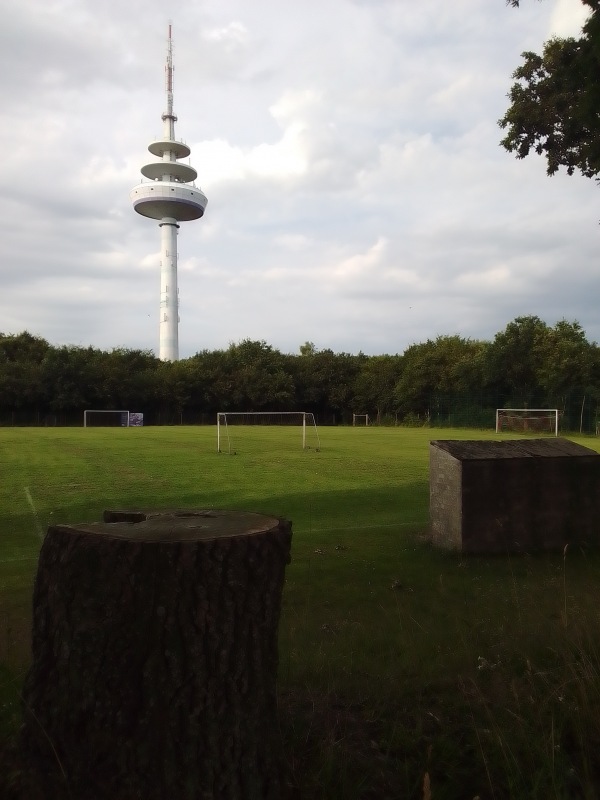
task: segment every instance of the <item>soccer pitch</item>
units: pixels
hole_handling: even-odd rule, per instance
[[[319,428],[320,448],[302,449],[301,428],[257,425],[230,429],[233,456],[217,452],[216,427],[1,429],[2,479],[0,486],[0,677],[8,674],[0,730],[18,726],[18,706],[13,693],[28,664],[32,588],[41,541],[48,524],[99,521],[105,508],[220,508],[253,511],[287,518],[293,523],[292,562],[287,568],[280,628],[279,682],[283,738],[300,795],[318,798],[422,797],[425,772],[437,797],[574,797],[568,775],[589,772],[589,788],[594,786],[596,742],[600,740],[600,672],[597,601],[600,559],[596,554],[563,553],[531,557],[466,558],[434,550],[427,545],[429,441],[433,439],[497,439],[494,431],[394,428]],[[599,451],[600,442],[589,437],[576,440]]]
[[[0,428],[0,444],[3,454],[3,479],[1,487],[0,560],[35,557],[40,535],[49,523],[97,520],[105,507],[217,507],[263,511],[292,519],[297,539],[310,531],[344,527],[371,528],[395,523],[425,525],[427,518],[428,439],[448,435],[448,431],[378,428],[321,428],[321,448],[302,449],[301,428],[282,426],[234,426],[230,431],[233,455],[218,453],[215,427],[47,429]]]

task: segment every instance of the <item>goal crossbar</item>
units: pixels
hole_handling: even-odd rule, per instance
[[[274,417],[301,417],[302,437],[302,449],[307,449],[307,426],[313,429],[315,434],[318,448],[320,449],[320,440],[313,412],[293,412],[264,411],[260,412],[217,412],[217,453],[221,452],[222,437],[221,428],[223,427],[225,431],[224,437],[227,439],[227,450],[231,453],[231,447],[228,429],[228,418]]]
[[[501,408],[496,410],[496,433],[499,433],[505,427],[510,429],[511,424],[517,424],[517,429],[522,431],[535,430],[541,421],[547,420],[549,424],[548,429],[557,437],[559,430],[559,421],[561,413],[559,409],[553,408],[538,409],[516,408]],[[502,423],[506,420],[506,424]]]

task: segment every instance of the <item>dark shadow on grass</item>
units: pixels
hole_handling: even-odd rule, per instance
[[[259,484],[255,493],[237,496],[229,491],[226,496],[216,497],[211,493],[195,496],[188,494],[178,498],[185,507],[203,506],[225,507],[220,504],[225,501],[234,510],[245,510],[287,518],[291,520],[295,529],[304,531],[349,528],[372,528],[410,523],[426,526],[428,518],[429,488],[426,480],[407,485],[337,490],[320,490],[318,486],[312,487],[308,490],[296,489],[268,496],[261,493]]]

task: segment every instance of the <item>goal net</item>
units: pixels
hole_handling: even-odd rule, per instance
[[[310,412],[218,412],[217,417],[217,453],[237,454],[240,450],[246,451],[267,446],[282,446],[286,449],[297,447],[306,450],[320,450],[320,439],[314,415]]]
[[[496,432],[508,431],[537,433],[542,432],[550,433],[558,436],[560,413],[558,409],[508,409],[505,408],[496,410]]]
[[[353,414],[353,426],[370,426],[370,419],[368,414]]]
[[[84,413],[83,423],[84,427],[100,426],[105,427],[113,426],[122,427],[129,427],[130,423],[130,412],[126,410],[85,410]]]

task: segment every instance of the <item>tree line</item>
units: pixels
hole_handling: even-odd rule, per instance
[[[320,424],[349,423],[353,414],[369,414],[371,421],[383,424],[437,424],[490,426],[496,407],[560,408],[565,412],[564,427],[573,430],[594,430],[600,399],[600,347],[588,340],[579,322],[562,320],[551,326],[536,316],[517,317],[489,342],[449,335],[410,345],[402,354],[371,356],[317,349],[310,341],[301,345],[297,354],[285,354],[263,341],[244,340],[221,350],[204,350],[177,362],[162,362],[150,351],[117,348],[107,352],[92,347],[54,346],[27,331],[17,334],[0,334],[0,424],[81,424],[84,409],[124,409],[143,412],[146,424],[214,423],[218,411],[311,411]]]

